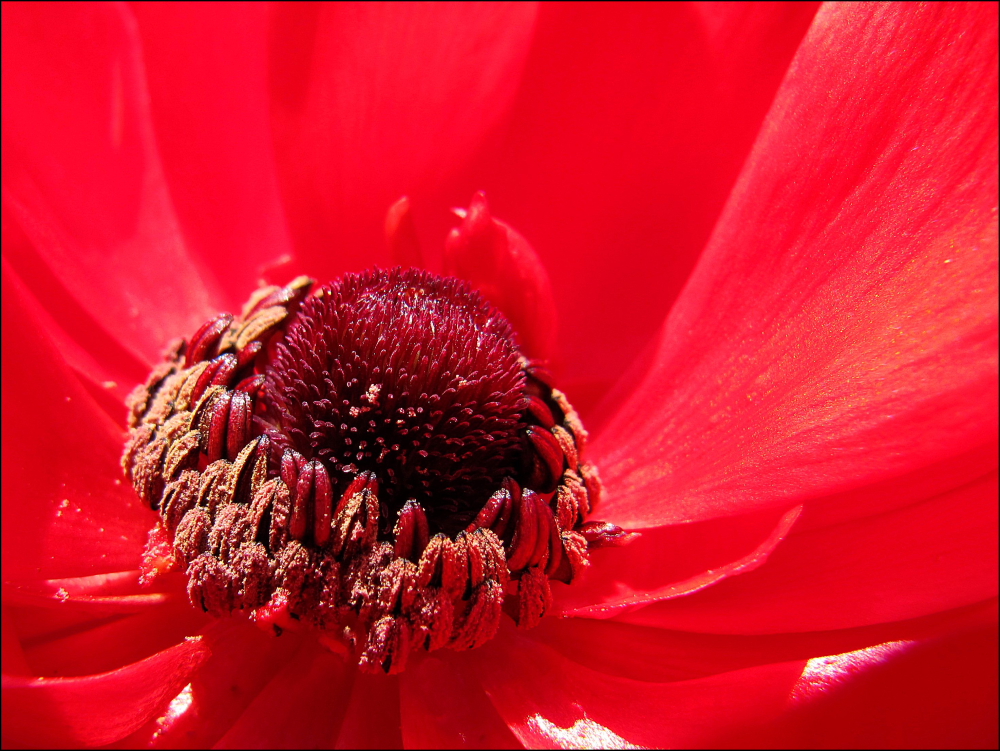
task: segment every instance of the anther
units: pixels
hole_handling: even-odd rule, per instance
[[[367,643],[359,661],[360,665],[367,667],[379,667],[384,673],[392,674],[401,672],[406,663],[410,644],[410,631],[408,623],[404,619],[386,616],[376,622],[369,633]]]
[[[194,335],[190,341],[185,359],[185,367],[189,367],[207,358],[212,349],[219,341],[234,319],[230,313],[223,313],[203,324]]]
[[[441,583],[442,589],[455,599],[461,596],[465,590],[469,575],[469,562],[465,532],[460,532],[454,540],[447,540],[443,547],[441,561]]]
[[[432,585],[441,586],[441,560],[444,554],[445,546],[451,544],[446,535],[439,533],[432,537],[429,541],[418,561],[418,569],[416,581],[417,587],[426,588]]]
[[[426,514],[420,504],[411,499],[405,503],[399,514],[394,530],[395,544],[395,555],[413,561],[418,560],[429,540],[429,529]]]
[[[501,490],[505,492],[499,515],[490,527],[497,536],[503,538],[506,534],[514,517],[516,508],[520,505],[522,492],[520,485],[512,477],[505,477],[501,485]]]
[[[570,583],[584,570],[590,565],[588,555],[588,542],[580,533],[573,531],[568,531],[561,534],[562,548],[565,555],[559,567],[554,573],[553,578],[566,583]]]
[[[228,387],[231,379],[238,367],[238,360],[236,356],[230,353],[224,353],[210,362],[214,370],[210,384]]]
[[[504,597],[503,588],[497,581],[487,580],[472,592],[467,613],[456,623],[455,632],[451,645],[455,650],[473,649],[490,640],[499,628]]]
[[[252,401],[247,394],[240,392],[233,392],[231,396],[228,415],[228,424],[226,430],[226,457],[233,461],[248,441],[251,427],[252,413]]]
[[[531,489],[523,489],[521,497],[521,501],[517,511],[516,529],[508,551],[508,569],[513,572],[523,569],[528,563],[534,554],[538,535],[537,506],[535,502],[536,495]]]
[[[317,546],[324,547],[329,540],[331,532],[332,488],[327,469],[319,462],[315,460],[309,463],[313,465],[313,486],[312,490],[314,507],[314,539]]]
[[[233,343],[237,350],[247,349],[253,342],[261,341],[271,333],[277,326],[283,322],[288,315],[287,309],[282,306],[272,306],[258,311],[240,327],[235,336],[235,340]]]
[[[535,505],[536,511],[537,530],[534,550],[526,565],[529,567],[543,565],[548,561],[551,531],[556,524],[551,509],[547,503],[535,494],[533,501]]]
[[[603,521],[595,521],[584,524],[578,529],[591,548],[608,547],[619,547],[629,543],[639,535],[627,532],[617,525]]]
[[[192,469],[197,466],[199,455],[199,449],[202,439],[200,432],[195,429],[186,433],[171,445],[164,461],[163,476],[168,482],[176,479],[182,471]]]
[[[197,504],[200,479],[200,474],[192,470],[184,470],[180,475],[178,479],[168,484],[164,491],[161,512],[168,531],[175,533],[178,526],[185,514]]]
[[[409,615],[413,624],[415,644],[431,651],[447,646],[452,638],[455,616],[455,607],[450,597],[439,588],[429,588],[419,589],[414,585],[403,593],[404,609]]]
[[[248,318],[254,313],[273,306],[282,306],[289,307],[303,300],[313,284],[313,280],[305,276],[299,276],[284,287],[272,287],[262,290],[263,294],[256,301],[252,296],[249,308],[244,311],[243,317]]]
[[[518,587],[518,626],[524,628],[532,628],[537,625],[541,618],[551,605],[551,591],[548,578],[541,569],[534,567],[526,570],[519,580]]]
[[[535,427],[529,427],[525,432],[533,448],[534,464],[530,484],[534,485],[544,492],[550,492],[555,489],[556,482],[562,474],[565,458],[561,447],[551,431]]]
[[[373,474],[364,471],[349,486],[341,498],[334,513],[332,551],[335,556],[350,556],[362,551],[370,549],[375,543],[377,538],[379,519],[378,483]]]
[[[269,451],[269,440],[266,434],[258,437],[243,447],[233,462],[229,471],[227,485],[229,502],[249,503],[259,487],[265,482],[267,474],[267,458]]]
[[[184,379],[180,388],[174,405],[177,410],[187,410],[192,408],[200,398],[202,392],[198,392],[198,387],[201,382],[201,377],[209,366],[209,362],[200,362],[189,369],[184,375]],[[205,381],[206,388],[208,381]]]
[[[510,493],[506,488],[502,488],[493,494],[479,513],[473,523],[469,525],[468,532],[478,528],[491,528],[498,521],[505,506],[509,508],[511,501]]]
[[[549,525],[548,559],[544,566],[545,575],[550,578],[555,578],[555,573],[559,570],[563,557],[563,549],[558,524],[552,516],[551,510],[547,505]]]
[[[280,477],[291,493],[294,497],[294,491],[297,486],[299,473],[306,463],[305,458],[300,454],[292,449],[285,449],[282,456],[280,468]]]
[[[231,399],[231,392],[223,390],[217,394],[206,411],[203,420],[202,430],[207,433],[207,442],[206,453],[208,462],[213,462],[223,457],[226,445],[226,435],[229,422],[229,410]]]
[[[260,390],[264,385],[266,378],[261,374],[246,377],[236,385],[235,390],[246,393],[256,398]]]
[[[253,362],[257,356],[261,351],[263,347],[263,343],[259,341],[254,341],[249,344],[237,354],[237,371],[242,371]]]
[[[308,526],[308,515],[314,489],[315,479],[315,468],[317,463],[312,461],[305,464],[299,473],[295,487],[294,499],[291,519],[290,532],[291,537],[296,540],[304,539]]]
[[[537,396],[530,396],[528,403],[528,411],[532,418],[543,428],[551,430],[556,424],[555,420],[549,407]]]
[[[578,456],[577,449],[572,437],[568,431],[558,425],[551,429],[551,433],[560,447],[568,465],[571,470],[576,471],[578,466]]]
[[[209,464],[202,473],[199,488],[198,503],[207,509],[210,514],[214,515],[216,509],[220,503],[229,502],[230,500],[227,488],[232,465],[224,460],[220,460]]]

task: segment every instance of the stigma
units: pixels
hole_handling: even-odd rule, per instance
[[[146,580],[174,568],[185,572],[190,603],[216,617],[246,617],[277,636],[287,629],[309,629],[368,671],[400,672],[413,650],[471,649],[493,638],[505,616],[526,629],[538,623],[552,603],[551,581],[570,583],[589,565],[588,549],[620,540],[626,534],[614,525],[587,520],[602,494],[598,473],[584,458],[588,433],[542,363],[526,358],[506,317],[465,282],[414,268],[352,273],[322,287],[302,276],[286,286],[259,288],[238,316],[221,314],[170,347],[163,360],[129,398],[129,437],[121,464],[141,500],[159,514],[142,566]]]

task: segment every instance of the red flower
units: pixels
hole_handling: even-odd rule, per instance
[[[49,6],[3,4],[3,412],[4,736],[15,745],[620,745],[996,745],[997,443],[997,8],[995,4],[863,5],[806,5],[484,6]],[[495,640],[471,653],[433,653],[397,677],[361,675],[306,636],[270,639],[248,626],[207,620],[189,607],[176,580],[141,590],[136,569],[152,518],[120,477],[125,393],[143,378],[165,343],[246,297],[261,267],[283,256],[321,280],[387,260],[380,235],[385,208],[402,193],[411,195],[424,248],[438,248],[447,226],[441,207],[459,204],[483,186],[497,212],[531,240],[550,274],[561,321],[556,365],[595,437],[589,452],[608,488],[600,516],[644,533],[630,548],[595,551],[588,576],[557,594],[559,613],[528,633],[504,626]]]

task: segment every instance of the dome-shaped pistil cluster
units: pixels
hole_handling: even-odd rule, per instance
[[[285,287],[259,289],[238,318],[223,313],[168,350],[166,359],[130,397],[130,435],[122,463],[138,495],[162,517],[147,546],[143,575],[148,578],[177,567],[187,571],[190,602],[214,615],[244,614],[274,633],[307,625],[321,632],[326,643],[350,652],[364,669],[400,672],[411,649],[473,648],[493,637],[505,609],[524,628],[536,624],[550,603],[550,578],[569,583],[588,563],[587,548],[622,540],[624,532],[610,524],[584,521],[601,492],[596,472],[581,459],[587,435],[572,408],[542,368],[520,355],[507,319],[463,282],[414,269],[351,274],[310,294],[313,282],[301,277]]]
[[[298,466],[316,458],[329,473],[333,485],[344,484],[360,472],[371,471],[380,483],[380,513],[384,532],[408,499],[420,503],[433,529],[453,534],[469,524],[504,477],[514,473],[521,454],[522,416],[526,410],[525,378],[508,321],[459,279],[436,277],[416,269],[349,275],[335,285],[322,288],[304,302],[267,367],[263,401],[269,436],[281,447],[293,449]]]

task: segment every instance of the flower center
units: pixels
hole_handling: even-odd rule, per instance
[[[186,570],[190,602],[216,616],[243,614],[276,635],[286,628],[312,627],[330,647],[350,654],[364,670],[402,671],[411,649],[474,648],[493,637],[505,610],[524,628],[536,624],[551,603],[550,579],[569,583],[588,563],[588,548],[619,541],[625,534],[612,524],[584,521],[602,492],[596,471],[582,459],[587,436],[576,414],[542,367],[520,355],[508,320],[463,282],[413,269],[350,274],[311,293],[312,281],[303,277],[282,288],[266,287],[254,294],[238,318],[225,313],[207,322],[189,339],[175,342],[146,382],[130,395],[130,433],[122,464],[139,497],[161,516],[146,548],[143,580],[177,567]]]
[[[408,499],[420,503],[428,515],[431,532],[456,533],[470,523],[505,476],[513,475],[521,454],[522,416],[526,409],[525,380],[510,326],[502,315],[462,282],[411,269],[350,275],[306,300],[288,328],[266,370],[262,406],[271,423],[266,432],[279,446],[293,449],[307,460],[320,460],[334,483],[344,486],[360,472],[371,471],[379,481],[383,523],[394,518]]]

